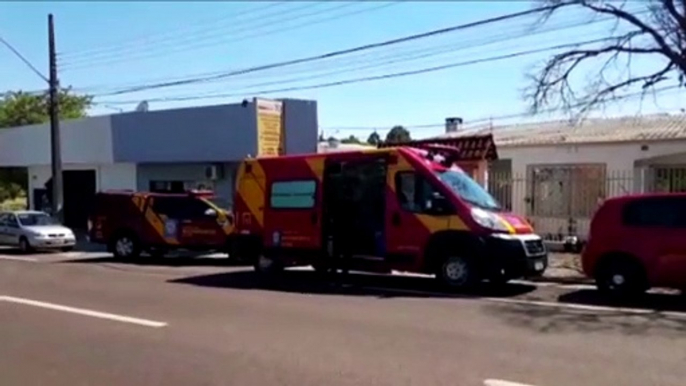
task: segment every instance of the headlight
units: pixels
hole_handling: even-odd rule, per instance
[[[472,208],[471,213],[473,218],[476,223],[485,228],[497,231],[509,232],[508,227],[504,224],[504,220],[498,215],[494,213],[486,211],[482,209],[478,208]]]
[[[42,233],[34,231],[27,231],[27,234],[30,236],[37,238],[41,238],[46,237],[46,235]]]

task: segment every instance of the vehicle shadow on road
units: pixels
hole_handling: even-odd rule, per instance
[[[585,289],[563,294],[558,297],[559,303],[586,305],[592,306],[611,307],[625,308],[657,312],[682,312],[686,313],[686,297],[680,296],[676,294],[654,293],[647,293],[641,296],[623,299],[609,297],[596,290]]]
[[[124,260],[116,258],[111,255],[91,258],[80,258],[64,260],[59,263],[86,264],[121,264],[139,266],[179,267],[189,267],[212,266],[220,267],[235,266],[245,266],[247,263],[232,260],[225,257],[209,257],[202,255],[187,254],[164,257],[155,257],[144,255],[132,260]]]
[[[563,294],[558,297],[559,307],[522,303],[493,305],[490,310],[508,323],[543,333],[578,332],[605,332],[610,331],[626,335],[640,335],[655,334],[660,335],[673,334],[683,338],[686,328],[686,298],[678,295],[649,293],[641,297],[622,301],[605,296],[595,290],[581,290]],[[584,306],[598,306],[602,308],[584,308]]]
[[[286,271],[275,277],[267,278],[259,275],[251,270],[239,271],[189,277],[185,278],[170,280],[171,283],[176,283],[206,287],[239,289],[244,290],[262,290],[306,294],[365,296],[381,298],[397,298],[401,297],[424,298],[447,298],[480,296],[497,297],[512,297],[524,294],[535,290],[534,286],[519,284],[511,284],[495,287],[485,283],[472,290],[459,293],[446,290],[437,285],[435,280],[428,278],[362,274],[336,275],[328,276],[311,271]]]

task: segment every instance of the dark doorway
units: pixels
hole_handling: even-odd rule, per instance
[[[325,166],[323,186],[323,240],[333,243],[333,250],[341,250],[341,246],[353,255],[383,257],[385,253],[384,241],[386,183],[387,165],[385,158],[375,157],[361,159],[345,160],[328,159]]]
[[[64,201],[63,211],[64,213],[64,224],[72,229],[83,230],[87,229],[87,223],[89,214],[96,192],[96,170],[70,170],[68,171],[63,171]],[[52,178],[46,184],[46,191],[47,197],[52,198]]]

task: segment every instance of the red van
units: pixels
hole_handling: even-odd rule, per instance
[[[582,264],[585,274],[595,279],[598,287],[601,291],[625,295],[642,293],[653,287],[664,287],[680,289],[686,289],[686,194],[649,194],[618,197],[609,199],[597,210],[591,223],[589,239],[582,254]]]
[[[483,279],[502,283],[515,278],[541,275],[547,266],[547,251],[542,240],[524,219],[504,211],[490,194],[449,159],[427,151],[409,147],[397,147],[362,151],[248,159],[239,167],[235,200],[236,233],[241,236],[236,241],[237,254],[255,260],[257,272],[278,271],[288,266],[311,265],[326,270],[333,257],[345,248],[352,258],[346,265],[353,270],[386,273],[393,270],[433,274],[444,284],[453,288],[467,287]]]

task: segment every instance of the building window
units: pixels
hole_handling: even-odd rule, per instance
[[[315,204],[316,184],[316,180],[302,180],[298,181],[293,181],[275,182],[271,185],[270,202],[271,208],[284,209],[306,209],[313,208]]]
[[[185,191],[185,181],[162,181],[156,180],[158,181],[149,181],[149,191],[156,193],[181,193]]]
[[[583,164],[581,165],[537,165],[529,166],[527,183],[528,215],[544,217],[575,217],[590,218],[598,206],[606,197],[606,190],[607,181],[605,164]]]
[[[657,192],[662,192],[679,193],[686,192],[686,167],[657,167],[653,169],[654,177],[652,191]]]
[[[172,181],[160,180],[154,180],[149,182],[149,191],[156,193],[181,193],[192,190],[214,190],[214,183],[211,181],[182,181],[176,180]]]

